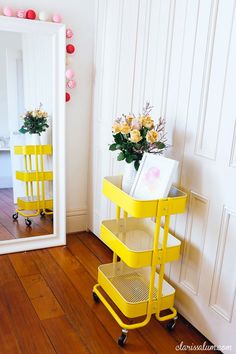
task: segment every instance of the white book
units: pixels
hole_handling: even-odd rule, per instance
[[[143,157],[132,187],[130,193],[130,194],[134,199],[143,200],[152,200],[159,199],[167,197],[171,188],[178,166],[179,162],[175,160],[168,158],[155,154],[148,153],[144,153]]]

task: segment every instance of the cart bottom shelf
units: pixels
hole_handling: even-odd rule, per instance
[[[98,282],[99,284],[111,299],[123,313],[126,317],[133,318],[145,315],[147,314],[148,299],[150,274],[151,272],[151,267],[139,268],[131,268],[122,262],[101,265],[98,269]],[[162,292],[162,296],[160,300],[160,310],[164,310],[173,307],[174,301],[175,289],[163,279]],[[155,280],[155,288],[153,296],[153,302],[152,313],[156,313],[158,300],[157,297],[158,273],[156,273]]]
[[[41,199],[38,203],[38,201],[36,196],[32,197],[21,197],[17,198],[17,201],[18,209],[27,210],[31,210],[44,209],[42,208],[49,209],[53,209],[53,200],[51,199],[47,199],[43,202]]]

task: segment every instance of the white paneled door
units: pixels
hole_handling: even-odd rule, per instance
[[[108,151],[108,145],[111,141],[111,125],[114,117],[130,111],[139,112],[147,99],[155,106],[154,117],[166,116],[168,137],[171,146],[167,155],[180,160],[179,185],[189,192],[188,210],[185,214],[173,218],[171,226],[177,237],[182,240],[182,252],[180,260],[167,268],[167,276],[173,283],[177,289],[176,305],[179,311],[210,340],[215,344],[232,346],[232,352],[236,352],[236,311],[235,307],[236,281],[236,196],[235,188],[236,174],[236,52],[235,48],[236,38],[235,0],[97,0],[97,34],[95,60],[95,81],[93,139],[93,162],[91,166],[91,190],[90,229],[99,236],[99,224],[102,219],[111,217],[114,211],[111,205],[101,194],[101,182],[104,175],[116,174],[122,171],[122,165],[116,162],[115,155]]]

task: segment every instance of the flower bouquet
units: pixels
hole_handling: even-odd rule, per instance
[[[116,118],[112,127],[112,130],[114,141],[108,148],[112,151],[119,150],[120,152],[117,157],[118,162],[124,160],[128,163],[134,162],[135,169],[138,170],[144,152],[161,154],[167,147],[166,143],[165,124],[165,119],[161,118],[160,117],[156,125],[150,114],[153,107],[147,102],[141,115],[140,113],[137,117],[132,113]]]
[[[21,117],[23,120],[23,124],[21,128],[19,130],[20,133],[25,134],[27,133],[32,134],[37,134],[40,136],[43,131],[44,133],[49,126],[47,122],[48,113],[42,110],[42,104],[40,104],[39,108],[34,110],[28,111],[23,115]]]

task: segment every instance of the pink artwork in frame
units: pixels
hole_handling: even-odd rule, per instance
[[[178,165],[178,161],[161,156],[155,154],[145,153],[143,157],[137,174],[133,185],[130,194],[134,199],[145,200],[153,200],[167,197],[174,179],[177,169]]]

